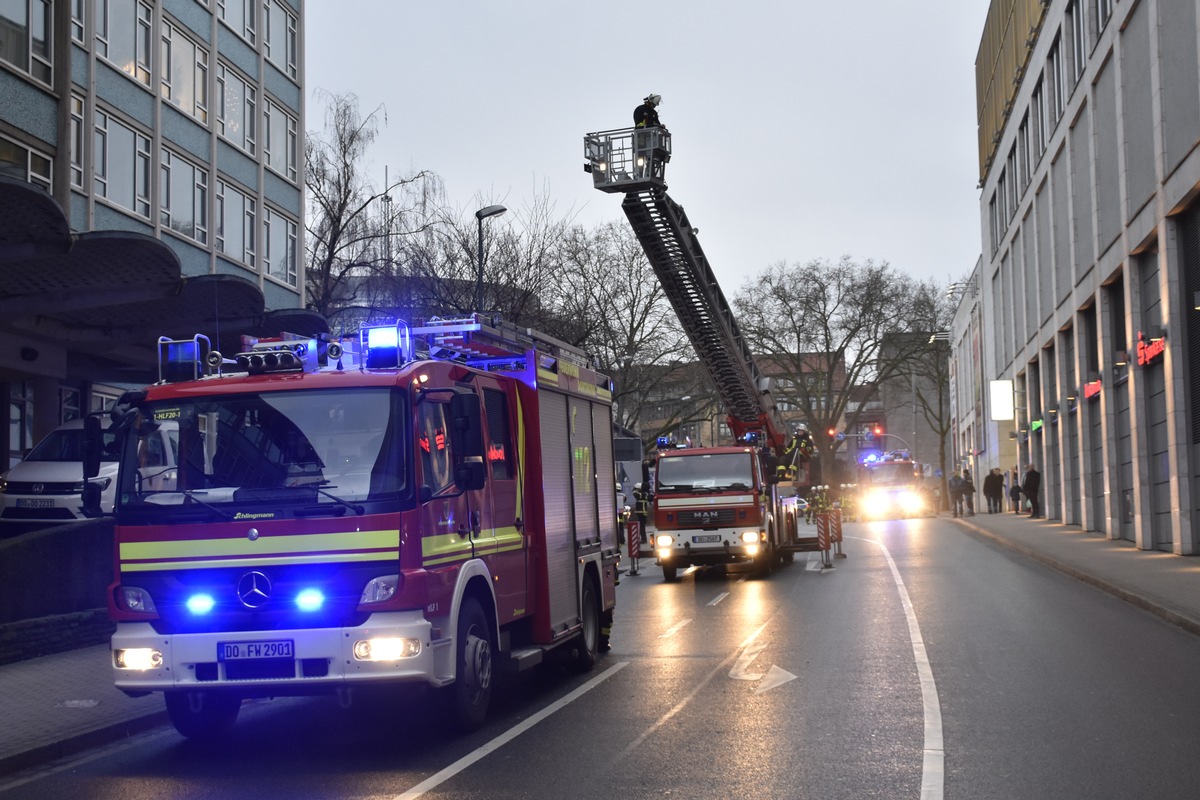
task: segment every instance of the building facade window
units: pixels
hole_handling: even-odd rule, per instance
[[[1043,79],[1039,77],[1032,94],[1031,107],[1034,116],[1033,121],[1033,144],[1035,148],[1034,160],[1038,162],[1045,151],[1048,144],[1050,127],[1049,122],[1047,101]]]
[[[151,40],[152,8],[140,0],[96,0],[97,52],[117,68],[144,85],[150,87]]]
[[[52,186],[52,161],[49,156],[6,138],[0,136],[0,174],[22,181],[32,183],[50,191]]]
[[[296,258],[297,236],[297,223],[271,208],[267,206],[264,217],[264,272],[269,276],[294,287],[297,285],[297,265]]]
[[[1066,12],[1071,57],[1069,67],[1069,84],[1072,88],[1076,85],[1083,74],[1086,64],[1089,47],[1085,14],[1085,5],[1083,0],[1070,0]]]
[[[162,96],[182,111],[204,124],[208,124],[208,100],[207,96],[209,63],[209,51],[194,42],[169,23],[163,25],[162,48],[162,63],[163,67]]]
[[[1065,109],[1066,93],[1064,68],[1062,63],[1061,38],[1056,37],[1049,51],[1046,68],[1046,75],[1050,116],[1049,120],[1048,129],[1052,130],[1063,115]]]
[[[255,8],[257,0],[217,0],[217,16],[229,27],[240,36],[252,44],[255,44]]]
[[[291,78],[297,78],[297,16],[280,0],[267,0],[265,7],[265,18],[264,48],[266,59]]]
[[[162,205],[160,219],[162,225],[177,233],[203,244],[208,242],[208,228],[206,215],[208,196],[208,172],[164,147],[160,172]]]
[[[52,32],[52,12],[50,0],[4,0],[0,5],[0,60],[48,85],[52,79],[52,56],[51,52]]]
[[[251,155],[255,154],[255,135],[256,89],[237,72],[218,61],[217,70],[217,117],[218,131],[224,138]]]
[[[1031,150],[1030,127],[1030,116],[1027,111],[1019,126],[1017,138],[1018,166],[1020,185],[1019,195],[1023,195],[1031,180],[1032,168],[1030,157]]]
[[[1092,16],[1094,27],[1094,32],[1097,38],[1100,32],[1103,31],[1112,15],[1113,9],[1113,0],[1092,0],[1093,4],[1092,11]]]
[[[87,0],[70,0],[71,6],[71,36],[73,40],[82,44],[85,42],[85,11],[87,4]]]
[[[216,200],[216,220],[217,224],[216,245],[218,251],[253,268],[255,261],[255,245],[256,205],[255,200],[228,183],[218,180]]]
[[[117,120],[106,112],[97,111],[94,150],[94,191],[97,196],[148,219],[150,215],[150,141],[148,137]]]
[[[294,182],[297,178],[297,157],[298,125],[297,120],[282,107],[268,98],[264,102],[265,107],[264,120],[264,155],[267,166]]]
[[[84,162],[85,142],[84,99],[77,95],[72,95],[70,99],[70,154],[71,186],[82,189],[84,185]]]

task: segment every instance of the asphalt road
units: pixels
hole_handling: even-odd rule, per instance
[[[845,558],[823,573],[800,560],[764,580],[712,571],[690,573],[671,585],[645,560],[642,575],[622,579],[612,650],[584,677],[549,668],[510,683],[485,729],[466,737],[452,735],[427,692],[387,695],[347,710],[328,698],[250,702],[229,741],[205,748],[162,729],[0,782],[0,798],[583,798],[922,798],[1191,798],[1200,784],[1200,697],[1193,685],[1200,668],[1200,640],[1103,593],[976,537],[946,520],[846,524]]]

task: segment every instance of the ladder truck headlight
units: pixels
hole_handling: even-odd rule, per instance
[[[655,544],[657,548],[670,548],[673,544],[673,537],[669,534],[659,534],[655,539]]]
[[[135,671],[142,671],[161,668],[163,661],[163,656],[160,650],[149,648],[116,649],[113,653],[114,668]]]

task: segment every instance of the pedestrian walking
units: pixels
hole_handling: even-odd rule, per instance
[[[1008,494],[1012,504],[1012,509],[1015,514],[1019,515],[1021,512],[1021,494],[1022,494],[1018,469],[1015,466],[1009,475],[1009,483]]]
[[[965,484],[961,472],[955,471],[953,475],[948,482],[948,487],[953,517],[958,517],[962,515],[964,499],[964,488]]]
[[[966,516],[975,516],[975,499],[976,488],[969,470],[965,469],[962,472],[962,478],[964,483],[963,490],[963,503],[966,510]]]
[[[1034,464],[1030,463],[1027,467],[1022,487],[1022,491],[1030,506],[1030,519],[1042,518],[1039,493],[1041,482],[1041,475]]]
[[[1004,490],[1004,476],[999,468],[992,468],[984,479],[983,486],[983,491],[987,504],[987,510],[989,514],[1002,512],[1002,501]]]

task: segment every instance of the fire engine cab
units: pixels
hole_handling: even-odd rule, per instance
[[[244,351],[230,358],[210,349],[207,338],[159,342],[159,382],[125,396],[113,413],[121,450],[115,510],[115,578],[108,596],[115,684],[129,695],[163,691],[171,721],[186,737],[211,737],[233,724],[244,697],[350,692],[360,687],[416,682],[440,689],[461,729],[483,724],[497,671],[531,667],[553,651],[563,652],[579,669],[589,669],[606,646],[613,615],[618,558],[610,384],[582,351],[533,331],[476,317],[366,328],[348,342],[289,337],[244,343]],[[147,440],[169,425],[178,440],[177,468],[169,481],[149,473],[139,460]],[[97,456],[89,446],[85,475]]]

